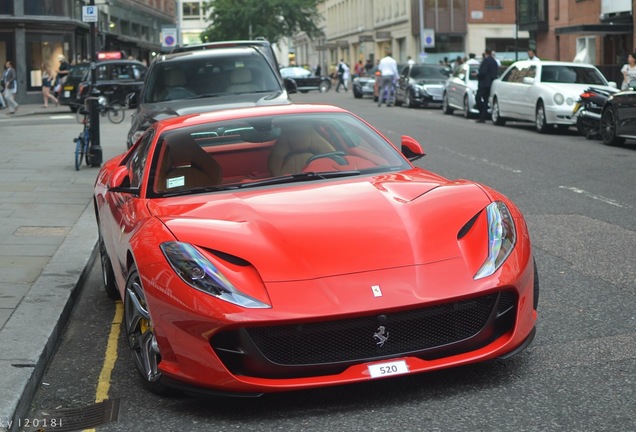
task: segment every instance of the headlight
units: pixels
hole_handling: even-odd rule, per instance
[[[488,257],[474,276],[474,281],[492,275],[503,264],[512,251],[516,242],[516,232],[513,219],[508,209],[502,201],[497,201],[490,204],[486,209],[488,229]]]
[[[560,105],[564,103],[564,96],[560,93],[556,93],[553,97],[554,102],[558,105]]]
[[[247,308],[270,308],[270,306],[241,292],[236,288],[232,284],[222,273],[191,244],[179,242],[163,242],[160,247],[166,258],[174,270],[185,283],[196,289],[233,304]]]

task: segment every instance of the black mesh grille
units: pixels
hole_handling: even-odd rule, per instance
[[[256,376],[309,376],[324,373],[336,373],[354,362],[408,355],[414,355],[427,360],[473,350],[485,345],[512,328],[515,321],[517,296],[512,292],[503,292],[420,309],[329,321],[246,328],[220,333],[212,339],[211,344],[226,366],[234,373]]]
[[[247,329],[248,334],[265,357],[274,363],[288,365],[299,365],[328,363],[413,352],[461,341],[474,335],[482,329],[492,311],[497,295],[490,296],[422,309],[381,315],[324,322]],[[382,336],[388,337],[382,347],[378,343]]]

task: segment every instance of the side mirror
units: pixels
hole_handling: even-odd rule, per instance
[[[131,92],[133,93],[129,93],[126,97],[126,104],[128,108],[136,108],[138,104],[138,93],[136,92]]]
[[[531,77],[525,77],[522,79],[522,83],[531,85],[534,84],[535,80],[535,78]]]
[[[138,192],[138,188],[130,188],[130,178],[129,174],[128,169],[125,165],[123,165],[116,168],[116,169],[111,176],[108,186],[108,191],[110,192],[129,193],[133,194]]]
[[[289,94],[296,93],[297,93],[297,84],[295,80],[291,78],[284,78],[285,87],[286,89]]]
[[[408,158],[412,162],[425,156],[425,152],[419,142],[413,138],[409,136],[401,136],[401,148],[402,154]]]

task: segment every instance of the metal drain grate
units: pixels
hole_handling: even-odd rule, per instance
[[[63,432],[76,431],[95,427],[105,423],[117,421],[118,419],[120,404],[120,398],[108,400],[84,407],[76,408],[53,410],[39,410],[37,418],[30,420],[30,427],[24,429],[24,432]]]

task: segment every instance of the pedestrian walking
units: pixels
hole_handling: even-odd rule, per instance
[[[66,80],[70,71],[71,66],[66,59],[64,55],[60,54],[57,57],[60,65],[55,78],[54,91],[56,97],[59,97],[61,95],[62,87]]]
[[[394,90],[394,82],[396,81],[399,74],[396,60],[392,57],[392,53],[390,50],[386,50],[385,56],[380,61],[378,65],[378,69],[381,79],[378,98],[378,107],[382,106],[385,97],[387,106],[388,107],[392,106],[392,94]]]
[[[41,67],[42,88],[43,102],[43,107],[46,108],[49,106],[49,99],[54,102],[55,106],[59,105],[59,101],[51,92],[52,85],[53,79],[53,75],[49,64],[45,62]]]
[[[625,90],[629,88],[629,83],[634,80],[636,80],[636,52],[628,55],[627,59],[627,63],[621,68],[621,72],[624,78],[621,86],[621,90]]]
[[[19,109],[19,104],[15,101],[14,97],[17,92],[17,75],[15,70],[12,66],[10,59],[5,62],[5,70],[3,74],[4,91],[3,92],[4,99],[9,109],[9,115],[14,114]]]
[[[492,83],[498,76],[498,66],[496,60],[491,56],[492,51],[488,48],[486,48],[483,59],[480,65],[477,77],[478,81],[478,88],[476,96],[476,100],[480,115],[478,120],[475,121],[478,123],[485,123],[487,115],[488,109],[490,91]]]
[[[345,72],[348,72],[349,68],[348,67],[344,61],[342,58],[338,66],[337,73],[338,84],[337,85],[335,91],[338,92],[341,86],[343,87],[345,91],[348,91],[347,84],[346,86],[345,79]]]

